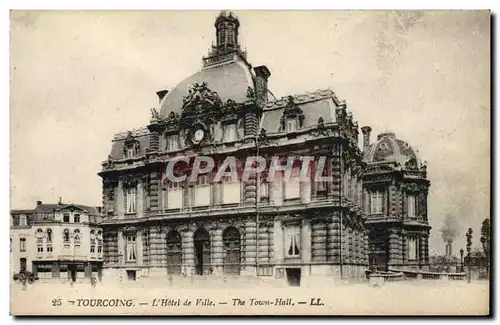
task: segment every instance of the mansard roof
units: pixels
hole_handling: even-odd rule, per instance
[[[146,128],[140,128],[128,131],[115,134],[112,141],[111,156],[114,159],[120,159],[124,157],[124,151],[127,139],[131,137],[138,142],[138,154],[142,155],[146,153],[146,149],[149,148],[150,141],[149,137],[151,132]]]
[[[303,128],[314,127],[318,124],[319,118],[322,118],[325,124],[336,122],[335,110],[338,106],[340,102],[333,91],[329,89],[288,96],[274,101],[267,102],[264,107],[264,111],[261,120],[261,128],[264,128],[268,134],[280,132],[280,121],[291,99],[292,99],[294,104],[300,108],[304,117]]]

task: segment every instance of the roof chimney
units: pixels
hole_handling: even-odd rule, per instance
[[[42,205],[42,201],[36,201],[36,205],[38,206]]]
[[[264,65],[256,67],[255,66],[254,71],[256,76],[255,85],[256,97],[259,102],[263,103],[267,102],[268,98],[268,80],[271,75],[271,74],[268,68]]]
[[[167,95],[169,91],[167,90],[159,90],[161,91],[157,91],[156,93],[159,99],[160,104],[161,102],[166,95]]]
[[[363,151],[364,151],[369,147],[370,143],[370,133],[372,130],[373,129],[369,126],[365,126],[361,128],[361,130],[363,134]]]

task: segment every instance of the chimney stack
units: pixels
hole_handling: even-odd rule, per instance
[[[42,205],[42,201],[36,201],[36,205],[38,206]]]
[[[161,91],[157,91],[156,93],[159,99],[160,104],[161,102],[166,95],[167,95],[169,91],[167,90],[159,90]]]
[[[369,147],[370,143],[370,133],[372,130],[373,129],[369,126],[365,126],[361,128],[361,130],[363,134],[363,151],[367,149]]]
[[[256,97],[257,101],[263,103],[267,102],[268,98],[268,79],[271,75],[270,71],[269,70],[266,66],[262,65],[254,68],[255,73],[256,77],[255,86]]]

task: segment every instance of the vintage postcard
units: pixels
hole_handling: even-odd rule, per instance
[[[10,11],[11,210],[10,215],[10,294],[11,315],[490,315],[490,11],[223,11]]]

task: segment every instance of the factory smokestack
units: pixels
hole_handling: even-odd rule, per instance
[[[440,230],[442,234],[443,241],[445,242],[445,256],[449,257],[453,255],[452,246],[452,244],[454,240],[459,234],[459,226],[457,220],[451,215],[447,215],[443,223],[443,227]]]

